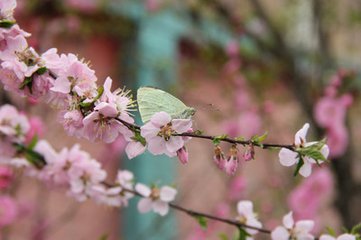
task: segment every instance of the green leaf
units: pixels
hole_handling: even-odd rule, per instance
[[[225,135],[215,136],[212,141],[214,145],[219,145],[222,140],[228,137],[228,135],[224,134]]]
[[[193,134],[198,135],[202,135],[203,133],[203,131],[201,130],[197,130],[193,132]]]
[[[0,23],[0,28],[11,28],[16,22],[12,20],[1,20]]]
[[[36,145],[38,141],[38,137],[39,136],[35,135],[34,136],[31,140],[27,147],[29,148],[27,149],[32,149],[30,150],[34,149],[34,148]]]
[[[264,134],[260,136],[256,135],[254,135],[251,139],[252,142],[256,143],[260,143],[264,141],[267,137],[268,136],[268,132],[265,132]]]
[[[146,141],[144,137],[142,137],[139,131],[135,131],[134,134],[133,140],[138,141],[136,142],[140,142],[144,147],[146,145]]]
[[[306,156],[311,158],[317,161],[319,160],[322,161],[327,161],[327,160],[320,151],[316,145],[315,148],[312,144],[311,146],[305,148],[301,148],[297,149],[297,152],[301,154],[302,156]]]
[[[326,227],[326,230],[328,234],[332,236],[336,236],[336,233],[334,229],[330,227]]]
[[[40,75],[44,74],[47,70],[47,68],[46,67],[42,67],[40,68],[35,72],[39,75]]]
[[[359,223],[352,228],[351,233],[351,234],[356,235],[356,234],[360,234],[361,230],[361,222]]]
[[[29,87],[31,90],[31,85],[33,80],[32,76],[30,77],[25,77],[24,81],[20,84],[19,88],[20,90],[24,90],[26,86],[30,86]]]
[[[228,240],[228,236],[224,233],[220,233],[218,236],[220,240]]]
[[[195,216],[196,219],[198,223],[202,229],[206,230],[207,228],[208,223],[206,218],[202,216]]]
[[[248,236],[251,236],[242,228],[237,228],[239,229],[238,236],[236,239],[239,240],[246,240]]]
[[[295,170],[293,175],[296,176],[297,176],[300,170],[300,168],[304,165],[304,161],[301,155],[299,155],[299,159],[300,158],[298,162]]]

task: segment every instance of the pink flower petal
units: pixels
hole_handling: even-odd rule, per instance
[[[160,127],[161,127],[167,124],[171,121],[171,117],[168,113],[164,112],[158,112],[153,115],[150,120],[155,126]]]
[[[153,203],[151,199],[147,198],[145,198],[141,199],[138,203],[137,207],[138,207],[139,212],[143,213],[147,213],[147,212],[151,211]]]
[[[182,148],[184,144],[183,138],[179,136],[175,136],[173,137],[169,137],[171,138],[167,141],[165,143],[167,151],[174,153],[178,150]]]
[[[131,159],[141,154],[145,151],[146,148],[139,142],[129,142],[125,149],[125,151],[129,159]]]
[[[297,153],[285,148],[282,148],[279,153],[279,157],[280,163],[284,166],[291,166],[297,163],[298,161],[298,153]]]
[[[169,207],[167,203],[162,201],[155,201],[153,204],[153,208],[154,212],[158,213],[162,216],[164,216],[168,213],[169,209]]]
[[[271,236],[272,240],[288,240],[290,236],[290,235],[287,229],[281,226],[277,227],[272,231]]]
[[[192,126],[192,121],[189,119],[176,119],[172,120],[172,129],[176,131],[178,133],[183,133],[188,131]]]
[[[306,137],[308,130],[310,126],[307,122],[295,135],[295,139],[294,141],[295,145],[300,145],[302,142],[306,142]]]
[[[160,190],[160,199],[165,202],[169,202],[174,200],[175,198],[176,193],[177,195],[177,190],[171,187],[167,186],[163,186]]]
[[[293,218],[293,214],[294,213],[290,212],[288,214],[283,217],[283,225],[288,229],[289,229],[293,228],[294,222]]]
[[[151,189],[147,186],[143,184],[140,183],[136,184],[135,189],[138,193],[139,193],[144,197],[149,197],[151,194]]]

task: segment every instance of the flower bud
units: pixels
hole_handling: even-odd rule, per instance
[[[219,169],[224,170],[226,165],[227,161],[224,155],[224,154],[219,146],[216,146],[214,150],[215,154],[213,158],[215,163]]]
[[[185,147],[184,146],[178,150],[177,150],[176,154],[177,152],[177,156],[179,160],[182,164],[187,164],[188,162],[188,153]]]

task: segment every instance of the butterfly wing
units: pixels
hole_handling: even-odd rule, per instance
[[[137,98],[139,110],[142,120],[144,123],[150,120],[151,117],[157,112],[163,111],[169,114],[174,118],[181,115],[185,112],[191,111],[186,109],[192,109],[187,107],[184,103],[177,98],[166,92],[162,90],[150,87],[140,87],[137,92]]]

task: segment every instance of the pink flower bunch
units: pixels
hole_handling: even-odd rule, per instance
[[[6,1],[0,1],[0,21],[7,20],[13,20],[13,16],[14,10],[15,9],[17,4],[16,1],[17,0],[8,0]]]
[[[38,98],[43,97],[60,110],[59,118],[68,134],[93,140],[101,140],[108,143],[114,141],[120,134],[125,135],[125,139],[131,139],[132,133],[119,121],[123,121],[132,124],[134,121],[129,112],[134,105],[133,100],[129,96],[129,92],[118,89],[111,93],[112,80],[107,78],[103,87],[98,87],[96,83],[97,79],[94,71],[74,54],[58,54],[57,49],[53,48],[40,55],[31,47],[28,44],[26,38],[30,35],[23,31],[16,25],[9,28],[0,28],[0,57],[1,63],[0,78],[7,90],[14,91],[24,96],[28,96],[35,100]]]
[[[321,98],[317,102],[314,109],[314,113],[315,119],[319,126],[325,129],[326,131],[327,142],[331,149],[330,154],[331,157],[336,157],[341,156],[345,152],[348,145],[349,138],[346,126],[345,125],[345,121],[347,110],[351,105],[353,101],[353,98],[351,94],[346,93],[342,95],[337,94],[342,83],[343,74],[338,72],[333,78],[330,83],[325,90],[325,95]]]
[[[328,168],[320,168],[315,171],[310,177],[306,179],[298,186],[291,192],[288,198],[288,204],[294,213],[296,219],[300,219],[304,218],[313,219],[315,218],[318,211],[323,205],[323,201],[329,198],[332,192],[333,186],[333,180],[331,172]]]
[[[28,132],[30,128],[29,122],[25,115],[18,112],[16,108],[10,105],[4,105],[0,107],[0,142],[1,140],[0,149],[0,163],[4,163],[7,164],[11,163],[11,159],[15,157],[16,151],[14,144],[17,143],[23,143]]]
[[[239,163],[238,150],[236,146],[232,145],[229,156],[226,159],[225,155],[220,147],[218,146],[215,147],[215,153],[213,159],[214,162],[219,169],[225,172],[229,175],[233,175],[236,173]]]

